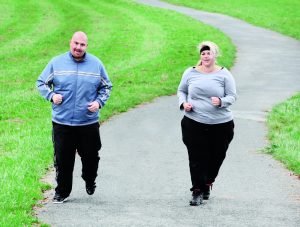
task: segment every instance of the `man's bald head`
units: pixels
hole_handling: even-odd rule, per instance
[[[85,33],[81,31],[78,31],[74,33],[72,37],[72,39],[76,38],[80,38],[85,40],[87,44],[88,42],[88,38],[86,34],[87,33]]]
[[[76,60],[81,60],[86,51],[88,44],[88,39],[87,35],[83,32],[82,31],[78,31],[74,33],[70,42],[70,50],[72,54],[72,55],[75,59]]]

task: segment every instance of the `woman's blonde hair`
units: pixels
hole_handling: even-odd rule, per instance
[[[202,54],[200,52],[203,47],[208,47],[210,51],[214,54],[215,58],[219,57],[221,55],[220,52],[219,47],[214,42],[209,41],[205,41],[201,42],[198,46],[198,53]],[[197,65],[201,65],[201,59],[200,59],[197,64]]]

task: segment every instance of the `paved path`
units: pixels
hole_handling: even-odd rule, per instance
[[[257,151],[267,145],[266,138],[265,114],[274,104],[284,100],[300,89],[299,65],[300,61],[300,42],[270,31],[255,27],[236,19],[221,15],[203,12],[149,0],[141,2],[160,7],[173,9],[218,28],[231,37],[237,48],[237,61],[231,71],[236,78],[239,96],[234,108],[236,127],[236,135],[212,192],[212,197],[205,205],[198,207],[191,207],[187,204],[190,197],[189,189],[190,185],[187,154],[181,141],[180,122],[182,116],[177,107],[177,98],[173,96],[156,99],[153,103],[144,105],[113,118],[101,126],[101,132],[103,144],[97,191],[92,197],[85,194],[84,183],[80,177],[81,164],[78,159],[75,171],[74,187],[69,202],[60,205],[48,203],[38,211],[39,219],[54,226],[165,226],[273,226],[300,226],[300,182],[269,156]]]

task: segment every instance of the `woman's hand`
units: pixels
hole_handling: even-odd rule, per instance
[[[211,97],[212,104],[215,106],[221,106],[221,102],[220,98],[216,97]]]
[[[188,112],[192,110],[192,105],[189,103],[183,103],[183,106],[184,110]]]

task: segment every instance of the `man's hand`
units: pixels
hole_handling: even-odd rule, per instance
[[[52,100],[54,104],[59,105],[61,104],[63,99],[62,95],[58,94],[54,94],[52,97]]]
[[[92,112],[95,112],[99,110],[100,106],[98,102],[96,101],[94,101],[88,104],[88,110]]]

